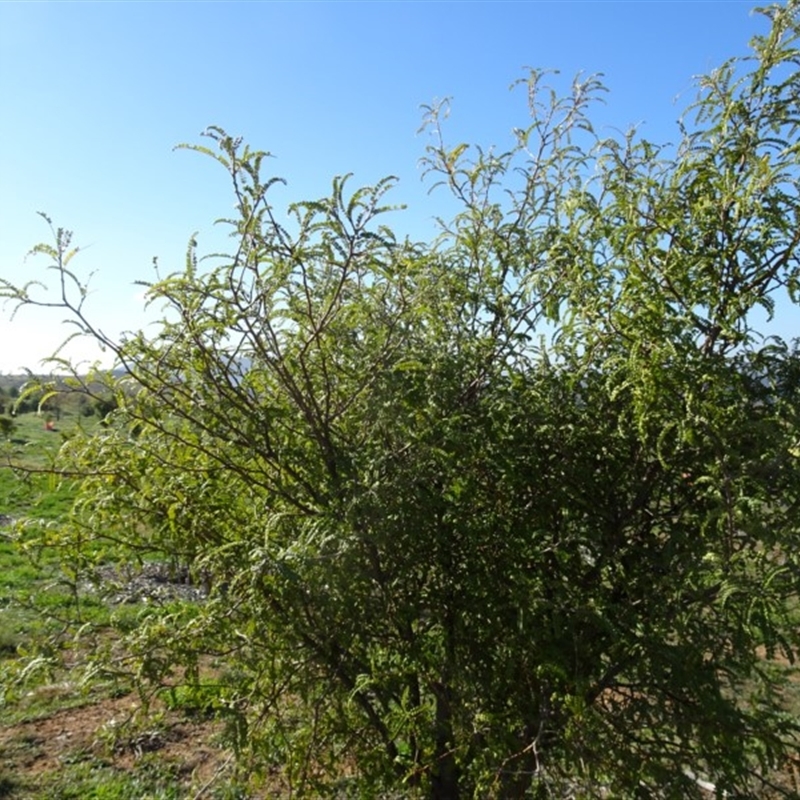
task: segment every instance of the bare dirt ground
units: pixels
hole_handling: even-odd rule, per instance
[[[226,773],[231,762],[231,754],[214,743],[222,725],[212,720],[194,720],[173,712],[160,712],[154,724],[125,725],[134,715],[138,706],[137,697],[131,696],[100,699],[74,708],[60,709],[39,718],[8,725],[0,725],[0,774],[9,776],[15,788],[4,791],[0,785],[0,797],[27,797],[26,792],[50,776],[57,775],[66,765],[89,759],[99,759],[104,766],[116,772],[135,772],[140,762],[150,754],[156,754],[160,764],[178,776],[181,785],[195,797],[202,798],[204,787],[209,788]]]

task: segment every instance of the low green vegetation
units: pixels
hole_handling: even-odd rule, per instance
[[[62,582],[57,553],[36,547],[36,552],[28,548],[38,542],[47,526],[55,524],[68,513],[74,498],[74,489],[50,473],[61,440],[54,432],[45,430],[42,418],[33,413],[14,417],[14,437],[5,446],[6,465],[0,465],[0,513],[3,523],[0,527],[0,656],[9,658],[34,646],[37,636],[54,624],[52,615],[72,604],[72,595]],[[14,533],[14,523],[29,515],[28,533]]]
[[[146,596],[130,594],[120,603],[110,589],[123,583],[112,579],[89,592],[78,592],[76,574],[64,569],[61,550],[50,546],[52,533],[68,514],[75,497],[76,483],[51,472],[58,449],[79,430],[89,431],[98,426],[77,408],[64,411],[57,426],[48,430],[46,415],[29,412],[15,415],[13,440],[5,449],[6,464],[0,466],[0,701],[0,798],[23,800],[63,798],[184,798],[200,792],[207,798],[242,798],[258,796],[247,793],[231,770],[222,728],[214,722],[213,689],[201,682],[196,690],[179,683],[166,692],[164,704],[156,697],[149,699],[150,707],[164,708],[159,719],[141,716],[142,702],[125,670],[107,670],[88,675],[85,668],[101,651],[109,653],[120,636],[135,629],[150,612]]]

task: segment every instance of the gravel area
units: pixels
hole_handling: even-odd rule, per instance
[[[178,600],[194,602],[201,602],[208,596],[205,587],[194,583],[188,570],[162,562],[154,562],[138,566],[107,565],[99,568],[93,580],[87,583],[86,587],[103,594],[108,602],[115,604],[149,602],[161,604]]]

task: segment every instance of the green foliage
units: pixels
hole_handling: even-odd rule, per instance
[[[62,275],[63,301],[81,328],[116,353],[123,375],[72,376],[76,390],[114,399],[104,428],[64,443],[60,468],[85,476],[72,518],[56,538],[70,574],[88,573],[109,559],[166,559],[209,593],[202,604],[155,607],[127,637],[134,671],[143,684],[168,685],[178,669],[196,689],[202,656],[222,656],[231,667],[207,701],[229,721],[230,740],[251,771],[279,770],[296,795],[418,793],[431,797],[702,796],[695,774],[738,796],[761,797],[784,758],[798,748],[798,723],[786,705],[785,683],[798,649],[800,353],[752,328],[755,310],[771,310],[780,291],[796,303],[800,289],[798,2],[768,8],[772,32],[753,41],[753,53],[701,79],[675,148],[644,141],[635,130],[615,140],[596,136],[589,114],[603,87],[595,78],[577,82],[561,97],[536,70],[524,80],[531,118],[507,153],[445,142],[442,106],[426,109],[427,172],[462,204],[431,246],[398,240],[383,221],[392,180],[351,191],[349,177],[335,178],[329,198],[293,204],[284,220],[268,199],[277,179],[261,177],[265,158],[218,128],[209,129],[210,146],[190,147],[216,160],[230,174],[236,203],[233,253],[201,261],[191,240],[184,269],[148,286],[149,297],[167,307],[158,335],[111,342],[85,318],[69,233],[55,229],[54,244],[37,248]],[[36,303],[35,286],[6,288],[18,301]]]
[[[12,418],[4,416],[0,416],[0,436],[6,439],[9,439],[14,430],[15,426],[14,420]]]
[[[184,795],[179,787],[176,768],[168,769],[158,764],[143,765],[135,776],[116,770],[101,759],[88,756],[66,765],[57,776],[48,776],[43,785],[31,786],[20,786],[26,793],[15,793],[15,787],[12,782],[9,797],[46,798],[53,800],[82,800],[87,797],[96,800],[140,800],[145,797],[154,800],[180,800]]]

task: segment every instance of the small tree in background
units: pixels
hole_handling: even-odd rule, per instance
[[[157,687],[180,670],[197,681],[199,658],[212,653],[229,666],[219,689],[238,751],[255,769],[280,769],[296,794],[316,796],[350,787],[368,797],[391,790],[431,797],[702,796],[696,774],[737,796],[764,797],[772,770],[798,748],[798,722],[786,709],[783,688],[798,647],[796,611],[800,570],[798,427],[800,359],[781,339],[764,339],[751,326],[756,307],[771,311],[778,291],[797,301],[800,230],[798,185],[798,4],[770,7],[771,33],[753,41],[753,53],[701,79],[675,150],[645,141],[635,132],[612,140],[595,135],[589,112],[603,86],[589,78],[560,98],[535,71],[524,80],[531,118],[505,154],[444,142],[441,106],[427,110],[427,168],[463,205],[431,246],[401,241],[382,223],[390,180],[354,192],[338,177],[328,198],[291,205],[285,222],[268,200],[276,179],[261,177],[264,156],[213,127],[210,147],[193,146],[229,171],[236,199],[235,252],[200,267],[192,241],[184,269],[149,286],[150,296],[168,307],[158,334],[115,343],[102,336],[67,290],[79,287],[68,232],[54,230],[54,244],[38,246],[65,278],[62,301],[85,331],[114,351],[125,376],[105,379],[117,405],[102,432],[65,443],[62,464],[87,476],[61,546],[74,567],[92,562],[86,541],[124,543],[123,558],[151,555],[179,560],[211,587],[202,606],[152,612],[128,638],[134,673]],[[36,303],[26,287],[5,289],[21,303]]]
[[[10,438],[16,426],[14,420],[6,416],[0,416],[0,436],[6,439]]]

